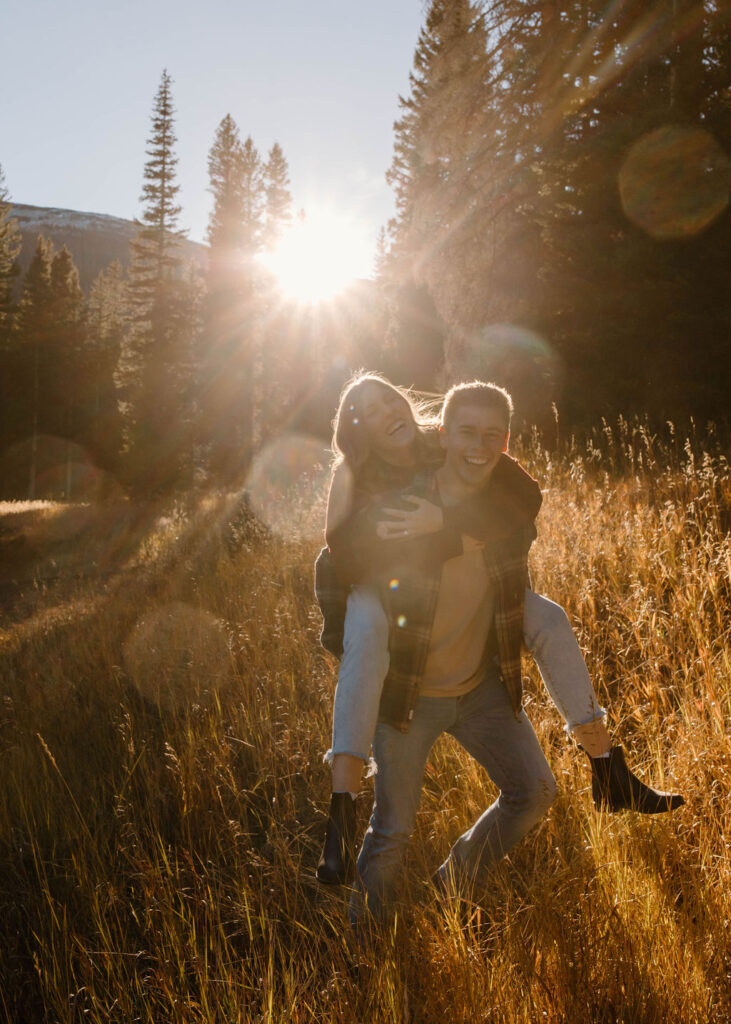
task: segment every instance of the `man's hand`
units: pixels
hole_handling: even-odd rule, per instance
[[[401,540],[414,538],[437,532],[442,529],[444,524],[442,508],[422,498],[406,495],[403,500],[413,503],[416,507],[412,510],[389,508],[383,508],[382,512],[391,518],[378,521],[376,531],[378,537],[385,540]]]

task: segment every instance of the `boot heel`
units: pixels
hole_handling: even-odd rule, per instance
[[[323,849],[316,870],[316,878],[320,883],[330,885],[340,885],[352,881],[355,871],[355,852],[356,802],[349,793],[332,793]]]

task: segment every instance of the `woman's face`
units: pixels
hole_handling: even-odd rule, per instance
[[[376,382],[365,382],[359,387],[356,404],[349,403],[345,413],[356,418],[364,431],[372,451],[385,460],[394,464],[404,464],[411,461],[413,444],[416,438],[417,428],[408,402],[396,392]]]

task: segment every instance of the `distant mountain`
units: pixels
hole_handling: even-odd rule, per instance
[[[17,221],[23,239],[19,260],[23,274],[30,263],[39,234],[51,239],[57,250],[65,245],[71,253],[79,272],[82,287],[86,293],[97,274],[116,259],[125,267],[129,261],[129,242],[137,233],[137,225],[132,221],[107,215],[62,209],[38,207],[14,203],[11,214]],[[207,257],[207,246],[185,239],[181,242],[181,255],[184,261],[194,260],[205,268]]]

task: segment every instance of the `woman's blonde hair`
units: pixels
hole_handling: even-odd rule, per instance
[[[335,456],[333,467],[345,462],[356,478],[373,454],[365,432],[362,428],[362,391],[366,385],[373,384],[398,395],[406,404],[412,419],[417,427],[417,440],[429,442],[432,434],[436,434],[438,419],[434,409],[440,404],[439,398],[415,393],[392,383],[384,376],[377,372],[361,370],[354,374],[346,383],[341,393],[333,425],[332,450]]]

